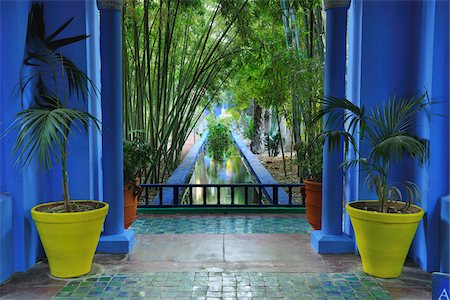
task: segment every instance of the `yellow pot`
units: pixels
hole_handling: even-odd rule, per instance
[[[383,213],[367,211],[352,207],[352,204],[358,202],[351,202],[346,205],[346,210],[350,217],[355,233],[356,241],[362,260],[363,271],[370,275],[383,278],[395,278],[400,276],[408,252],[419,223],[423,216],[424,212],[420,207],[414,206],[420,210],[419,212],[410,214],[401,214]],[[375,201],[360,201],[363,202],[377,202]]]
[[[37,209],[43,206],[54,205],[58,202],[52,202],[39,205],[32,208],[31,213],[34,220],[49,263],[50,273],[56,277],[67,278],[80,276],[90,272],[93,259],[105,218],[109,207],[107,203],[87,200],[74,202],[91,202],[100,203],[104,206],[98,209],[84,212],[54,213],[40,212]]]

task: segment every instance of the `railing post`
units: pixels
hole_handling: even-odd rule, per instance
[[[220,190],[220,186],[217,186],[217,204],[220,205],[220,195],[221,197]]]
[[[274,185],[273,188],[273,203],[274,205],[278,205],[278,185]]]
[[[244,188],[244,192],[245,204],[247,207],[248,203],[248,187],[246,186]]]
[[[287,203],[290,205],[292,205],[292,186],[289,186],[288,189],[289,202]]]
[[[174,186],[173,189],[174,187],[174,206],[178,206],[179,204],[179,190],[178,186]]]
[[[231,186],[231,205],[234,205],[234,186]]]
[[[203,186],[202,191],[203,205],[206,206],[207,202],[206,204],[207,193],[206,188],[207,187]]]

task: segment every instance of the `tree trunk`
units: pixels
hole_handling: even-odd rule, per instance
[[[268,109],[264,109],[264,124],[263,129],[265,135],[269,134],[272,124],[272,112],[270,108]]]
[[[263,143],[262,130],[263,120],[262,109],[254,100],[253,102],[253,110],[254,130],[252,140],[250,146],[252,152],[256,154],[259,154],[263,152]]]

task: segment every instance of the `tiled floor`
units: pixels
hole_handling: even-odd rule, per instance
[[[196,233],[209,234],[268,234],[309,233],[311,228],[305,219],[296,217],[266,217],[262,216],[258,217],[244,216],[214,216],[210,217],[198,217],[194,218],[190,217],[168,218],[154,217],[156,218],[142,218],[135,221],[131,227],[136,233],[143,234],[192,234]]]
[[[82,280],[77,280],[70,282],[58,293],[54,299],[62,300],[71,299],[81,299],[85,297],[101,297],[101,299],[110,299],[134,297],[138,298],[189,299],[232,299],[239,298],[270,299],[276,298],[289,299],[394,299],[373,277],[362,274],[315,273],[231,272],[201,272],[173,273],[163,272],[161,273],[141,273],[135,274],[131,273],[115,274],[111,276],[98,275]]]
[[[133,226],[138,234],[135,248],[129,255],[96,255],[91,273],[81,278],[70,280],[55,279],[49,276],[47,263],[40,263],[24,274],[19,274],[0,289],[2,299],[73,299],[269,299],[431,299],[431,275],[422,271],[413,263],[407,262],[400,279],[378,279],[365,275],[362,271],[359,257],[353,254],[339,255],[319,255],[311,248],[308,235],[309,228],[303,215],[191,216],[154,216],[142,216]]]

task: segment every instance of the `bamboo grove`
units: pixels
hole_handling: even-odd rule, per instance
[[[306,151],[315,136],[321,129],[321,124],[310,125],[311,116],[320,108],[317,100],[323,96],[324,33],[323,11],[320,0],[125,0],[123,19],[123,123],[124,137],[128,140],[141,141],[150,145],[150,167],[143,182],[163,182],[165,177],[178,165],[183,146],[205,109],[226,94],[241,117],[249,117],[243,112],[252,107],[253,141],[269,134],[268,129],[263,129],[263,118],[273,115],[272,127],[281,131],[281,121],[286,123],[292,136],[291,153],[296,151],[298,160],[305,160],[310,153]]]
[[[233,27],[241,11],[245,6],[245,2],[233,7],[213,1],[165,0],[156,1],[146,0],[130,0],[125,3],[123,18],[123,87],[124,137],[129,140],[139,140],[151,144],[151,164],[144,182],[159,182],[177,166],[183,146],[196,123],[205,109],[213,100],[233,69],[231,62],[234,56],[239,50],[235,42],[237,32]],[[227,7],[227,15],[222,13]]]

